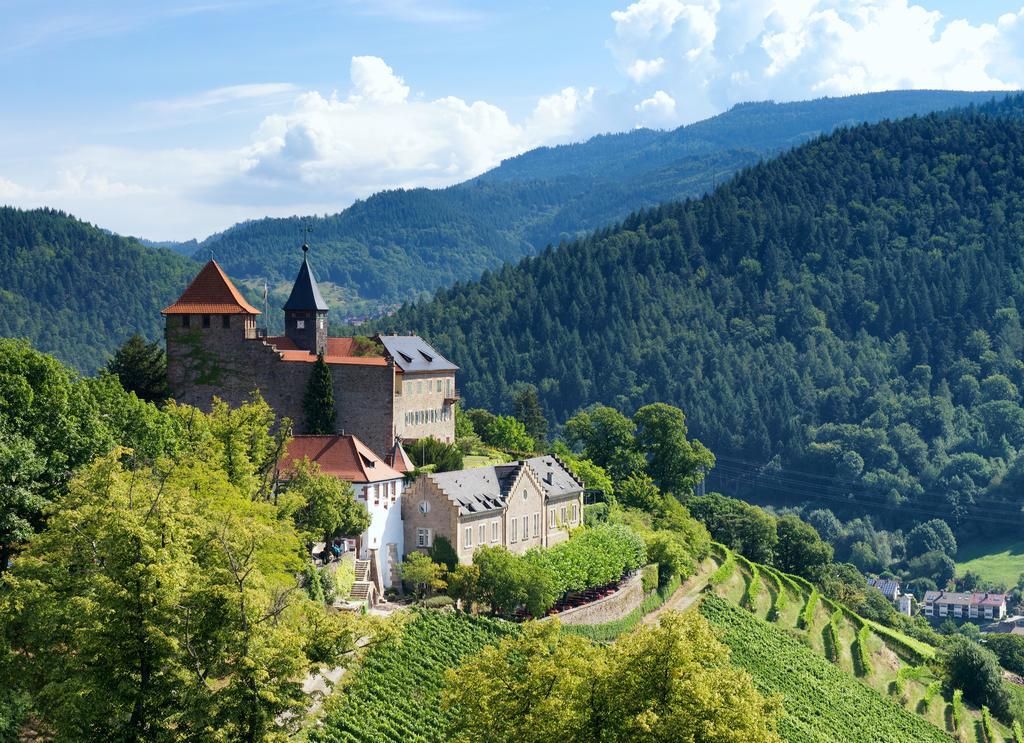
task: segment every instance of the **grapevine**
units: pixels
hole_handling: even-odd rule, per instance
[[[868,743],[904,741],[919,743],[949,743],[949,737],[920,717],[905,710],[893,701],[829,663],[819,655],[783,630],[709,593],[701,602],[700,611],[718,630],[720,639],[730,647],[732,662],[748,671],[760,691],[767,695],[780,694],[784,712],[780,725],[780,734],[791,743],[815,743],[838,740],[848,743]]]

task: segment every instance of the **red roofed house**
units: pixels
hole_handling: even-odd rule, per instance
[[[307,459],[318,464],[321,472],[352,484],[357,500],[365,505],[371,518],[370,526],[357,540],[358,559],[370,561],[370,578],[378,592],[398,582],[397,567],[404,555],[404,535],[402,515],[403,472],[390,466],[353,434],[318,436],[296,436],[290,442],[279,466],[284,480],[299,461]]]
[[[380,456],[391,455],[396,439],[409,441],[430,435],[445,441],[454,441],[455,373],[458,369],[417,336],[379,336],[370,344],[355,338],[328,338],[328,309],[311,270],[305,244],[303,261],[288,301],[284,304],[285,336],[268,337],[257,328],[258,309],[249,304],[214,260],[208,262],[176,302],[164,309],[169,381],[174,399],[208,410],[214,396],[238,406],[258,390],[279,416],[291,418],[297,434],[307,431],[302,403],[313,364],[321,352],[331,371],[338,432],[353,432]]]

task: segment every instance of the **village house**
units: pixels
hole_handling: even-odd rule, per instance
[[[307,433],[303,400],[314,362],[321,353],[331,372],[337,431],[354,433],[379,456],[387,456],[397,439],[408,442],[430,435],[447,442],[454,441],[454,405],[458,398],[455,383],[456,367],[418,336],[377,336],[372,339],[345,337],[333,338],[328,335],[328,309],[308,259],[308,245],[303,245],[303,259],[289,299],[284,306],[285,333],[281,336],[270,336],[256,324],[261,312],[248,302],[213,259],[206,264],[177,301],[164,309],[168,381],[175,400],[208,410],[215,396],[236,407],[258,390],[278,416],[290,418],[296,433]]]
[[[892,579],[868,578],[867,583],[869,586],[877,588],[885,597],[889,601],[895,606],[898,612],[907,616],[911,616],[913,608],[913,598],[911,594],[902,593],[900,589],[900,584],[898,580]]]
[[[975,619],[998,620],[1006,617],[1007,601],[1005,594],[937,591],[926,591],[924,598],[924,607],[923,612],[926,617],[939,619],[952,618],[958,620],[970,620]]]
[[[427,552],[438,538],[443,537],[451,543],[462,563],[471,563],[473,552],[480,546],[503,546],[515,553],[522,553],[533,546],[549,547],[568,538],[569,530],[582,524],[584,487],[556,456],[546,455],[495,466],[421,475],[406,491],[402,504],[406,549]]]
[[[356,555],[358,560],[368,562],[366,580],[373,584],[376,594],[399,582],[398,566],[404,553],[404,531],[402,521],[402,502],[405,479],[404,473],[384,461],[353,434],[338,435],[314,435],[296,436],[290,441],[279,465],[282,480],[287,480],[299,461],[306,460],[317,464],[321,473],[340,479],[352,485],[357,501],[365,506],[370,516],[370,525],[364,533],[356,536]],[[405,457],[399,445],[396,451],[400,457]]]

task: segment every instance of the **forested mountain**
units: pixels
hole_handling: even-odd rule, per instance
[[[136,331],[154,339],[162,336],[161,309],[173,301],[199,268],[193,261],[168,250],[146,248],[133,239],[119,237],[55,210],[44,209],[27,211],[0,206],[0,337],[27,337],[37,347],[87,372],[102,366],[118,346]]]
[[[895,509],[890,525],[942,516],[963,533],[1019,525],[1024,491],[1024,410],[1021,406],[1024,338],[1019,312],[1024,294],[1024,97],[1014,97],[975,110],[846,128],[746,170],[708,196],[637,213],[617,226],[447,290],[380,323],[381,329],[415,328],[461,367],[460,385],[468,404],[507,409],[515,383],[535,383],[548,416],[560,422],[582,407],[601,401],[629,412],[648,402],[665,401],[687,410],[691,431],[719,455],[714,486],[752,484],[764,494],[828,500],[839,513],[862,516],[865,509]]]
[[[842,125],[900,117],[991,100],[994,94],[941,91],[901,91],[780,104],[769,102],[742,104],[719,116],[671,131],[642,130],[596,137],[584,143],[534,150],[504,162],[500,167],[462,184],[439,190],[419,189],[381,192],[333,216],[254,220],[207,238],[195,255],[207,258],[211,249],[225,269],[234,277],[267,278],[271,284],[294,278],[295,258],[288,248],[300,242],[302,224],[312,227],[318,277],[343,289],[341,312],[366,308],[366,300],[382,304],[399,303],[478,275],[484,268],[493,268],[607,225],[640,208],[704,193],[743,167]]]

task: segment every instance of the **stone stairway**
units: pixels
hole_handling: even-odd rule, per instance
[[[356,560],[354,566],[355,580],[349,595],[349,599],[353,601],[367,601],[372,607],[373,601],[374,587],[370,579],[370,564],[369,560]]]

